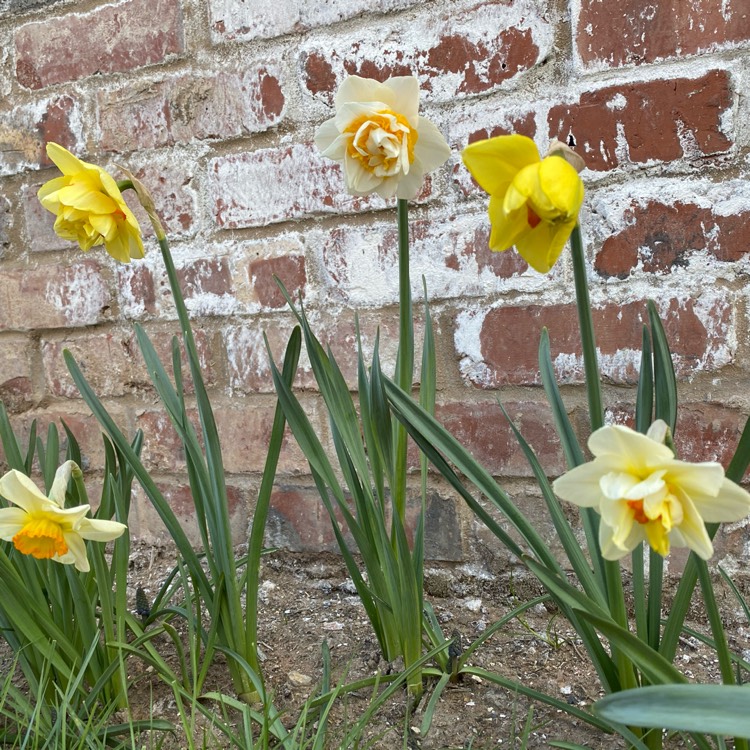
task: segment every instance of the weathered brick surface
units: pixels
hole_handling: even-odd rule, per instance
[[[26,169],[50,166],[50,162],[45,153],[44,146],[47,141],[54,141],[71,150],[78,150],[81,144],[81,114],[80,103],[76,97],[68,94],[42,100],[34,106],[10,106],[9,102],[0,106],[0,176],[15,174]]]
[[[329,102],[345,76],[354,74],[383,80],[394,75],[418,75],[423,94],[427,99],[448,101],[454,98],[489,91],[535,66],[548,51],[551,40],[546,23],[538,16],[521,15],[510,3],[495,0],[448,9],[437,13],[426,12],[408,25],[408,29],[386,23],[374,30],[372,36],[363,40],[359,32],[332,42],[328,39],[313,42],[302,49],[303,84],[310,93]]]
[[[346,191],[344,177],[339,164],[324,158],[311,144],[295,144],[287,147],[265,149],[213,159],[209,166],[209,181],[215,221],[221,228],[230,229],[259,226],[285,221],[316,213],[351,213],[370,208],[383,208],[386,202],[376,196],[361,198],[350,196]],[[428,177],[418,199],[424,200],[432,194],[431,181]]]
[[[596,257],[595,268],[602,276],[626,278],[637,268],[649,273],[668,272],[686,265],[696,252],[706,251],[720,261],[736,261],[746,257],[750,249],[742,230],[750,217],[750,211],[743,211],[727,216],[717,214],[709,208],[682,202],[665,204],[654,200],[642,206],[633,203],[626,214],[626,228],[606,239]]]
[[[724,119],[733,106],[732,84],[727,71],[714,70],[697,79],[679,78],[612,86],[582,94],[576,104],[555,106],[550,110],[548,118],[550,137],[566,141],[571,137],[589,169],[603,171],[631,163],[644,163],[654,161],[672,161],[686,157],[693,158],[725,152],[732,146],[732,132],[726,132]]]
[[[81,14],[71,14],[28,23],[16,30],[15,38],[16,74],[19,84],[30,89],[38,89],[57,83],[76,80],[92,75],[128,71],[144,66],[160,62],[183,51],[181,7],[177,0],[125,0],[114,5],[106,5]]]
[[[615,13],[610,6],[597,0],[580,0],[580,11],[576,25],[576,44],[578,53],[584,64],[595,66],[619,66],[654,62],[662,59],[717,50],[750,41],[750,11],[744,0],[701,0],[687,4],[674,0],[660,0],[645,5],[641,0],[620,0]]]
[[[83,260],[70,266],[54,265],[42,266],[33,269],[0,271],[0,330],[29,330],[47,328],[71,328],[95,324],[107,318],[111,304],[112,292],[97,261]]]
[[[588,420],[569,250],[548,275],[537,274],[514,252],[490,253],[488,200],[461,162],[460,149],[474,140],[512,132],[530,136],[543,154],[552,135],[573,142],[588,162],[581,224],[609,417],[631,420],[647,298],[657,300],[674,354],[682,405],[676,440],[682,456],[728,461],[746,416],[746,384],[750,362],[746,224],[750,210],[747,83],[750,28],[744,0],[696,0],[688,9],[673,0],[615,3],[512,0],[325,0],[114,0],[107,2],[0,0],[0,48],[6,50],[0,82],[0,396],[25,435],[32,416],[65,417],[81,434],[94,475],[102,464],[100,434],[66,372],[61,350],[69,348],[125,434],[145,430],[144,459],[191,535],[195,535],[181,446],[156,399],[134,337],[133,321],[142,324],[166,363],[178,325],[173,299],[150,223],[130,190],[125,194],[145,230],[146,259],[119,265],[99,247],[87,255],[52,232],[54,219],[35,199],[39,185],[58,174],[45,160],[44,145],[52,139],[119,177],[122,163],[150,189],[169,238],[224,447],[234,529],[242,541],[262,470],[276,402],[263,334],[279,364],[295,321],[275,283],[278,276],[305,309],[322,344],[332,349],[350,390],[357,389],[356,313],[368,362],[378,333],[383,370],[393,373],[398,331],[398,258],[395,201],[348,196],[340,165],[321,157],[313,144],[316,126],[333,115],[333,96],[346,75],[418,75],[423,113],[443,132],[453,152],[446,165],[432,173],[409,210],[417,347],[422,334],[422,277],[426,280],[436,334],[439,416],[498,478],[554,547],[554,533],[528,466],[495,402],[500,395],[551,474],[563,471],[562,455],[539,383],[537,356],[541,325],[550,327],[553,363],[574,425],[585,436]],[[268,529],[268,542],[311,551],[337,546],[303,454],[287,434]],[[427,517],[427,555],[438,559],[477,561],[500,573],[507,562],[497,544],[432,472]],[[331,451],[331,430],[304,350],[294,386],[315,430]],[[147,538],[161,538],[157,516],[139,492],[130,530]],[[724,533],[716,548],[746,560],[746,527]]]
[[[543,326],[549,329],[552,361],[559,379],[564,382],[582,382],[582,359],[575,304],[548,304],[543,306],[500,306],[487,312],[461,313],[457,325],[456,341],[459,352],[465,355],[461,367],[466,377],[477,386],[493,388],[505,384],[539,384],[538,363],[539,336]],[[715,296],[707,293],[700,301],[689,298],[660,300],[661,314],[679,377],[686,377],[698,371],[714,371],[731,362],[734,355],[733,335],[734,313],[731,299],[722,294]],[[638,373],[642,328],[648,321],[645,301],[594,307],[593,315],[602,372],[606,378],[619,383],[635,383]]]
[[[324,3],[306,0],[256,0],[251,4],[235,0],[209,0],[212,36],[216,41],[233,40],[250,40],[260,38],[270,38],[318,26],[328,25],[370,12],[380,13],[401,9],[416,4],[416,0],[330,0]]]
[[[153,394],[154,390],[134,333],[129,327],[109,330],[101,333],[86,332],[67,336],[63,339],[42,339],[41,346],[47,392],[54,396],[69,398],[79,398],[79,393],[68,372],[63,357],[63,350],[67,349],[72,353],[88,382],[100,397],[112,397],[149,392]],[[196,330],[195,337],[203,379],[208,386],[215,382],[216,370],[213,358],[213,346],[210,338],[204,331]],[[151,332],[149,337],[168,373],[172,374],[172,338],[178,332],[163,330]],[[193,392],[186,358],[182,349],[182,374],[186,392]]]
[[[113,90],[102,90],[98,96],[100,115],[99,122],[102,134],[101,145],[106,151],[125,152],[148,148],[155,148],[199,140],[229,139],[265,130],[281,121],[285,107],[285,96],[282,90],[280,70],[277,65],[257,64],[237,70],[220,70],[200,75],[184,75],[134,87],[129,84]]]

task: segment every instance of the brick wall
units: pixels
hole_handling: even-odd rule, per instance
[[[333,93],[346,75],[416,74],[421,82],[424,112],[441,128],[455,152],[447,165],[430,178],[412,210],[414,280],[426,275],[438,330],[439,414],[533,515],[540,509],[529,471],[494,402],[500,395],[552,474],[564,465],[535,368],[540,325],[551,328],[553,358],[573,419],[582,429],[586,418],[571,269],[566,256],[546,278],[532,271],[514,254],[489,254],[486,199],[460,164],[459,149],[471,140],[513,130],[533,137],[542,149],[552,136],[571,142],[585,158],[587,194],[582,215],[608,409],[624,420],[632,410],[645,299],[655,298],[672,339],[682,398],[679,445],[689,457],[728,461],[750,408],[747,280],[750,244],[744,226],[750,215],[748,85],[750,74],[750,7],[746,0],[568,0],[119,0],[0,0],[0,335],[0,393],[19,428],[64,417],[81,439],[92,473],[103,463],[99,430],[65,372],[61,350],[69,348],[124,430],[146,430],[145,460],[189,526],[190,505],[179,447],[154,398],[130,326],[138,320],[165,354],[177,326],[154,241],[145,260],[120,267],[100,250],[84,255],[53,236],[50,217],[35,202],[36,187],[54,174],[43,153],[46,140],[55,140],[84,158],[111,167],[127,164],[153,191],[173,242],[224,444],[238,540],[243,537],[257,488],[275,404],[261,334],[265,331],[279,356],[292,324],[272,276],[303,297],[317,327],[354,381],[354,309],[360,310],[366,343],[383,327],[386,359],[393,362],[397,295],[394,209],[379,198],[356,199],[346,195],[338,166],[320,157],[311,143],[316,125],[329,116]],[[334,540],[298,449],[290,438],[283,454],[268,539],[295,549],[332,549]],[[428,551],[435,558],[474,562],[491,560],[496,544],[435,479],[428,512]],[[750,557],[745,526],[726,529],[719,547],[738,561]],[[300,376],[301,397],[322,435],[329,434],[307,370]],[[159,537],[155,514],[139,500],[132,526],[136,535]]]

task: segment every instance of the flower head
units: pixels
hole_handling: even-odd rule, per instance
[[[522,135],[507,135],[476,142],[467,146],[462,153],[464,163],[480,186],[490,194],[489,213],[491,223],[490,250],[503,251],[514,245],[527,263],[542,274],[551,269],[575,226],[584,195],[583,184],[575,168],[564,154],[558,155],[555,150],[542,160],[533,141]]]
[[[394,196],[407,200],[415,197],[422,185],[424,174],[435,169],[447,160],[450,150],[443,136],[433,124],[418,114],[419,90],[416,78],[408,76],[391,78],[383,83],[351,75],[342,84],[335,98],[336,115],[322,124],[316,132],[315,142],[325,156],[343,163],[349,192],[355,195],[364,195],[375,192],[385,199]]]
[[[48,143],[47,154],[62,172],[62,176],[49,181],[40,188],[37,195],[43,206],[57,216],[54,228],[59,237],[78,242],[82,250],[87,251],[92,247],[104,244],[106,251],[117,260],[126,263],[132,258],[143,258],[144,252],[139,223],[125,202],[115,180],[104,170],[97,166],[82,161],[58,144]]]
[[[48,498],[44,495],[28,477],[16,470],[11,470],[0,479],[0,494],[17,507],[0,508],[0,539],[11,542],[19,552],[40,559],[51,559],[62,564],[74,564],[78,570],[85,572],[90,569],[84,540],[106,542],[118,537],[128,528],[119,522],[86,518],[90,505],[83,505],[71,508],[64,508],[65,492],[72,472],[77,466],[71,461],[67,461],[58,469]]]
[[[593,461],[574,468],[555,481],[554,488],[559,497],[582,507],[593,507],[601,514],[600,533],[601,552],[605,559],[618,560],[645,540],[659,554],[666,557],[671,546],[688,547],[705,560],[713,555],[713,547],[704,522],[728,522],[740,520],[750,513],[750,494],[725,477],[722,466],[715,462],[693,464],[675,459],[671,449],[664,444],[668,426],[658,419],[645,435],[621,425],[606,426],[594,432],[589,439],[589,448],[595,457]]]

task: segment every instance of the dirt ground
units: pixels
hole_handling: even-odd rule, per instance
[[[334,555],[314,556],[276,552],[263,558],[259,607],[260,641],[265,656],[264,675],[277,708],[283,711],[285,724],[292,726],[304,701],[315,692],[321,678],[321,645],[325,639],[330,649],[334,681],[350,682],[388,668],[380,659],[378,645],[341,559]],[[369,725],[367,735],[374,748],[420,748],[424,750],[548,747],[551,740],[564,740],[596,750],[625,747],[623,742],[557,710],[528,700],[490,682],[471,677],[447,688],[441,696],[429,732],[423,736],[418,731],[434,683],[426,682],[425,698],[405,726],[405,695],[402,691],[382,708]],[[579,641],[553,606],[538,605],[522,617],[509,622],[472,654],[471,663],[549,694],[584,710],[603,694]],[[460,632],[463,648],[509,611],[543,592],[521,567],[498,577],[456,567],[427,567],[425,579],[426,595],[446,633]],[[166,549],[136,546],[132,559],[132,592],[140,585],[151,598],[174,561]],[[703,681],[719,681],[715,656],[695,638],[683,638],[676,663],[688,677]],[[177,713],[172,695],[155,681],[141,682],[133,699],[136,713],[151,712],[175,720]],[[331,747],[368,705],[372,693],[364,690],[342,699],[330,718]],[[750,648],[750,629],[728,593],[722,592],[730,644],[740,652]],[[220,658],[210,675],[205,689],[232,692],[228,673]],[[698,608],[690,614],[692,627],[706,631]],[[173,737],[163,747],[185,747],[185,738]],[[671,738],[666,747],[683,747],[680,738]]]

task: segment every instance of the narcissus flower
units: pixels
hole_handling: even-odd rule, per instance
[[[48,498],[39,490],[32,480],[17,470],[11,470],[0,479],[0,495],[18,507],[0,508],[0,539],[11,542],[19,552],[40,559],[51,559],[62,564],[74,564],[79,571],[85,572],[90,569],[84,540],[106,542],[118,537],[128,528],[119,522],[88,518],[89,504],[70,508],[64,508],[65,492],[73,469],[80,471],[74,462],[68,461],[58,469]]]
[[[43,206],[56,215],[55,232],[62,238],[78,242],[82,250],[87,251],[92,247],[104,244],[106,251],[117,260],[126,263],[132,258],[141,258],[145,255],[140,228],[137,220],[125,202],[115,180],[104,170],[97,166],[82,161],[58,144],[48,143],[47,154],[64,175],[50,180],[41,187],[37,195]]]
[[[531,267],[542,273],[548,272],[557,260],[576,223],[584,195],[583,183],[564,152],[555,152],[541,159],[533,140],[521,135],[509,135],[476,142],[467,146],[462,153],[464,163],[479,185],[490,195],[489,214],[492,227],[489,245],[492,251],[504,251],[515,245],[518,251]]]
[[[364,195],[375,192],[385,199],[395,196],[404,199],[414,198],[421,188],[424,174],[435,169],[446,161],[451,152],[443,136],[433,124],[418,114],[419,100],[419,88],[416,78],[408,76],[391,78],[383,83],[351,75],[342,84],[335,97],[336,115],[322,124],[316,132],[315,141],[324,156],[343,162],[348,191],[355,195]]]
[[[704,522],[730,522],[742,519],[750,513],[750,494],[725,477],[722,466],[717,462],[690,463],[677,460],[664,442],[668,425],[658,419],[644,435],[621,425],[606,426],[594,432],[589,439],[589,448],[595,457],[593,461],[572,469],[554,482],[554,489],[559,497],[582,507],[593,507],[601,515],[600,544],[605,559],[618,560],[645,540],[659,554],[666,557],[671,546],[688,547],[705,560],[713,555],[713,547]]]

